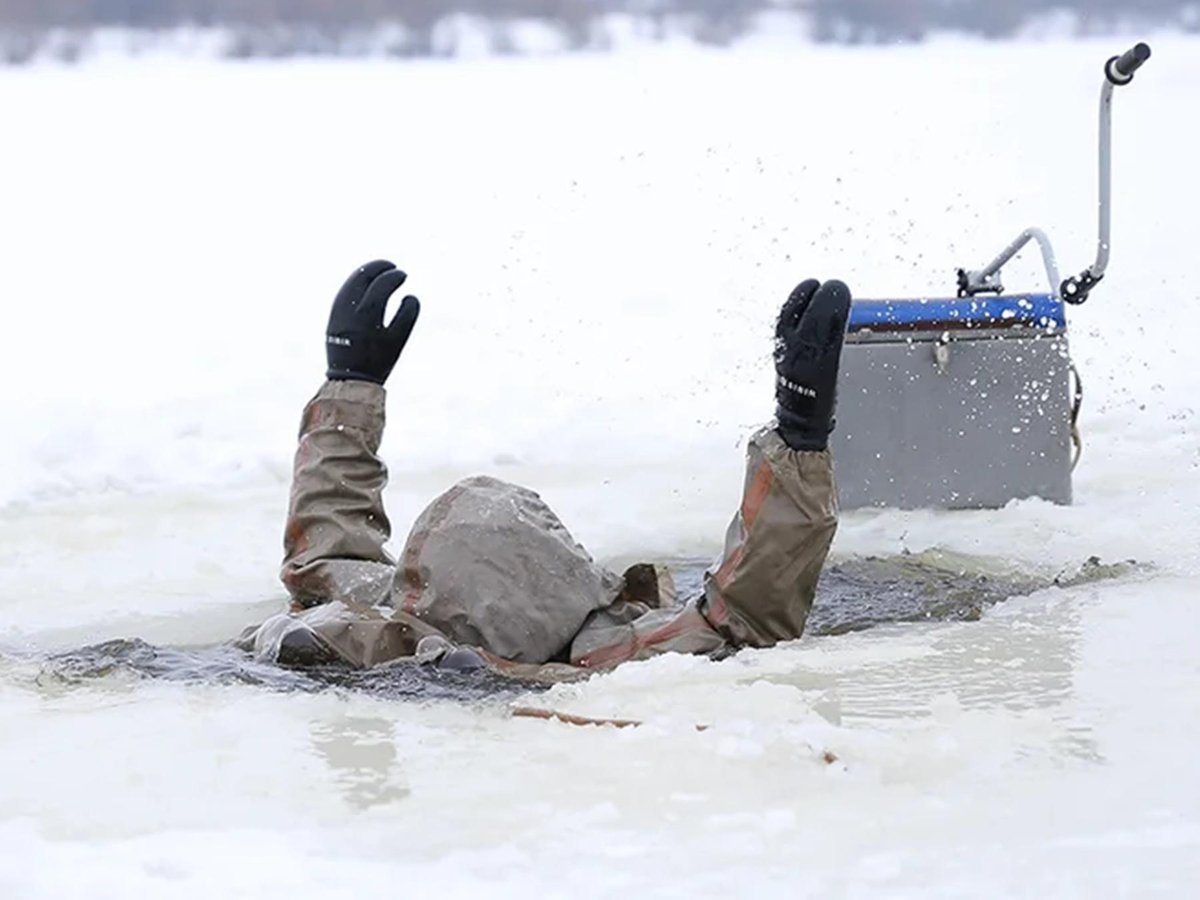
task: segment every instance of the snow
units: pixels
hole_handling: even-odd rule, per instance
[[[73,687],[38,677],[37,654],[122,635],[178,645],[222,640],[280,605],[275,570],[298,410],[322,379],[322,332],[332,294],[354,265],[385,256],[408,268],[424,314],[390,385],[389,506],[399,539],[425,502],[461,475],[485,472],[534,486],[600,558],[714,553],[741,486],[741,441],[771,411],[770,323],[779,303],[803,276],[842,277],[864,298],[947,294],[956,266],[979,266],[1029,224],[1047,228],[1066,274],[1094,257],[1094,145],[1101,62],[1121,48],[1110,41],[844,49],[765,42],[722,53],[675,46],[598,56],[458,62],[238,64],[162,59],[0,71],[7,141],[0,175],[6,436],[0,447],[0,883],[1,897],[391,896],[416,884],[449,896],[649,894],[1078,896],[1185,895],[1200,876],[1200,782],[1194,762],[1200,680],[1192,602],[1200,583],[1200,371],[1193,362],[1200,315],[1188,215],[1200,199],[1191,108],[1200,79],[1200,40],[1164,36],[1135,84],[1116,95],[1113,262],[1107,280],[1070,318],[1071,346],[1087,387],[1073,507],[1024,500],[997,512],[862,512],[845,516],[835,549],[841,555],[944,548],[1050,572],[1092,556],[1141,561],[1141,575],[1014,600],[973,623],[894,626],[711,661],[662,657],[534,700],[579,714],[645,719],[640,730],[588,729],[507,718],[504,704],[397,704],[366,697],[106,680]],[[1036,252],[1004,272],[1010,287],[1042,287]]]

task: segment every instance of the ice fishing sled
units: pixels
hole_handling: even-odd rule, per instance
[[[1069,354],[1066,306],[1084,303],[1106,272],[1110,249],[1112,95],[1150,58],[1150,47],[1142,43],[1106,63],[1100,105],[1099,158],[1099,243],[1096,261],[1079,275],[1062,280],[1050,240],[1042,229],[1028,228],[982,270],[959,270],[956,298],[940,299],[859,300],[853,304],[840,376],[837,426],[832,441],[842,509],[877,507],[924,508],[995,508],[1019,498],[1038,497],[1065,505],[1072,500],[1072,474],[1081,446],[1076,424],[1083,392]],[[1032,242],[1040,249],[1049,287],[1045,292],[1006,294],[1001,278],[1001,268]]]

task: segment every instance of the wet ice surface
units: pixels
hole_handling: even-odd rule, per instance
[[[995,604],[952,601],[928,618],[905,573],[883,624],[859,604],[794,644],[720,661],[670,655],[532,694],[420,680],[402,701],[375,690],[267,688],[253,679],[295,677],[210,650],[282,606],[275,570],[298,410],[317,385],[327,304],[347,270],[375,255],[408,267],[424,315],[389,387],[388,505],[399,539],[422,506],[460,476],[486,472],[537,488],[597,558],[707,559],[716,553],[742,483],[740,440],[770,411],[770,320],[791,283],[809,274],[846,279],[860,296],[944,294],[958,265],[978,266],[1028,224],[1047,228],[1067,272],[1094,253],[1094,128],[1100,64],[1124,44],[934,44],[919,49],[751,49],[472,63],[224,65],[151,62],[0,72],[7,131],[0,300],[8,341],[0,363],[7,389],[0,474],[0,898],[392,897],[417,890],[445,896],[1189,896],[1200,881],[1200,726],[1195,599],[1200,588],[1200,368],[1193,364],[1200,319],[1186,210],[1198,208],[1193,107],[1200,75],[1196,40],[1162,38],[1153,61],[1116,100],[1113,263],[1089,304],[1069,312],[1072,352],[1085,380],[1084,449],[1071,508],[1030,501],[980,512],[862,511],[843,517],[835,558],[990,560],[1037,588]],[[143,665],[200,666],[196,679],[147,678],[127,666],[47,677],[48,657],[132,638],[120,647]],[[646,723],[639,729],[587,728],[511,718],[514,703]],[[1142,565],[1111,578],[1055,587],[1052,580],[1090,557]],[[1041,287],[1036,258],[1004,272],[1012,288]]]
[[[0,762],[23,777],[5,780],[0,882],[12,896],[102,896],[105,884],[168,896],[391,896],[398,884],[436,885],[450,895],[559,894],[563,878],[579,882],[571,894],[715,895],[747,888],[768,896],[895,893],[1002,896],[1170,894],[1196,876],[1196,777],[1185,711],[1197,686],[1194,674],[1166,681],[1154,673],[1195,667],[1191,636],[1129,626],[1132,607],[1155,618],[1176,615],[1190,588],[1178,579],[1160,580],[1152,593],[1134,576],[1093,586],[1046,590],[999,604],[977,621],[889,625],[724,660],[671,656],[625,666],[611,674],[535,695],[404,702],[359,691],[277,691],[247,684],[177,683],[114,676],[72,683],[45,679],[32,663],[0,662],[0,697],[7,720]],[[507,717],[512,702],[646,722],[640,729],[581,728]]]

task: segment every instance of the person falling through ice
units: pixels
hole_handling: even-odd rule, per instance
[[[385,421],[385,385],[417,322],[421,306],[414,296],[405,297],[390,324],[383,321],[388,301],[407,277],[390,262],[377,261],[356,270],[335,298],[326,337],[327,380],[303,411],[288,513],[281,578],[291,597],[290,609],[245,632],[238,644],[262,660],[291,665],[338,663],[364,668],[410,659],[457,670],[484,667],[523,677],[565,678],[664,652],[722,655],[744,647],[765,647],[801,637],[837,524],[837,499],[828,439],[833,428],[838,370],[851,302],[850,290],[842,282],[807,280],[796,287],[781,309],[775,331],[776,420],[750,437],[742,503],[727,532],[722,556],[705,574],[702,594],[677,606],[662,570],[642,564],[619,577],[596,564],[547,505],[532,490],[490,477],[467,478],[433,501],[415,521],[398,563],[383,549],[392,531],[381,500],[388,472],[378,453]]]

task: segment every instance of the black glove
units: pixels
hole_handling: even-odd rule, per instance
[[[777,378],[776,389],[778,430],[784,441],[794,450],[817,451],[827,449],[829,434],[833,431],[839,365],[851,304],[850,290],[844,283],[835,280],[822,283],[811,279],[798,285],[783,306],[777,323],[775,357]]]
[[[412,332],[420,311],[420,302],[412,295],[404,298],[390,325],[385,326],[383,320],[388,299],[406,281],[407,275],[388,261],[376,261],[361,267],[347,281],[335,298],[327,330],[326,345],[328,366],[327,377],[332,380],[364,380],[383,385],[388,378]]]

